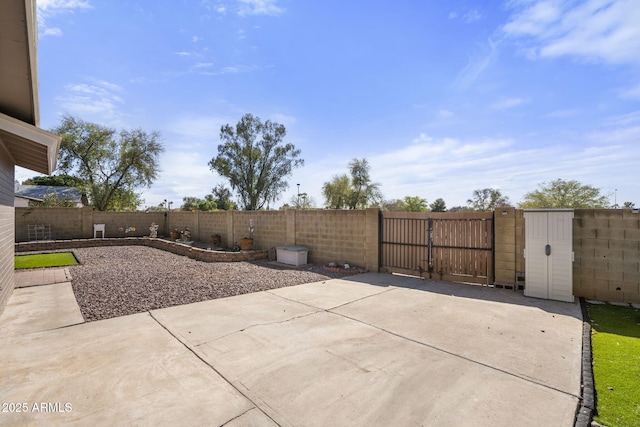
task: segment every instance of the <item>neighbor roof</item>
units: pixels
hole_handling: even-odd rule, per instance
[[[58,199],[67,199],[80,204],[82,195],[81,191],[74,187],[58,186],[48,186],[26,185],[20,185],[18,189],[16,189],[15,194],[16,197],[21,197],[31,199],[43,200],[49,194],[55,194]]]

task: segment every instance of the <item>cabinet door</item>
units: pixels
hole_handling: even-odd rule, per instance
[[[551,253],[549,257],[549,299],[571,302],[574,302],[572,278],[573,263],[572,248],[572,212],[548,212],[548,240],[551,247]]]
[[[549,289],[548,285],[549,275],[549,265],[545,251],[548,240],[548,217],[546,212],[525,212],[525,248],[526,252],[525,265],[525,285],[524,294],[527,296],[547,299],[549,296]]]

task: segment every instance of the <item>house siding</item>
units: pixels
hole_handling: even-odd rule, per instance
[[[14,200],[14,164],[8,157],[5,152],[0,151],[0,313],[2,313],[6,304],[14,289],[14,230],[15,224],[13,200]]]

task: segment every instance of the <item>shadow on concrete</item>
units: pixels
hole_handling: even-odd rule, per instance
[[[574,317],[582,321],[580,310],[576,310],[577,302],[571,303],[527,297],[522,292],[480,285],[436,280],[403,275],[384,273],[366,273],[353,276],[343,277],[342,280],[371,284],[377,286],[406,288],[463,298],[496,302],[537,308],[546,312]]]

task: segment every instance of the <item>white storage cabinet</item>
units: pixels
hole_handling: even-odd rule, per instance
[[[546,210],[542,209],[526,209],[524,212],[525,224],[525,284],[524,295],[532,297],[570,302],[574,302],[573,287],[573,276],[572,223],[574,214],[573,210],[561,209]]]

